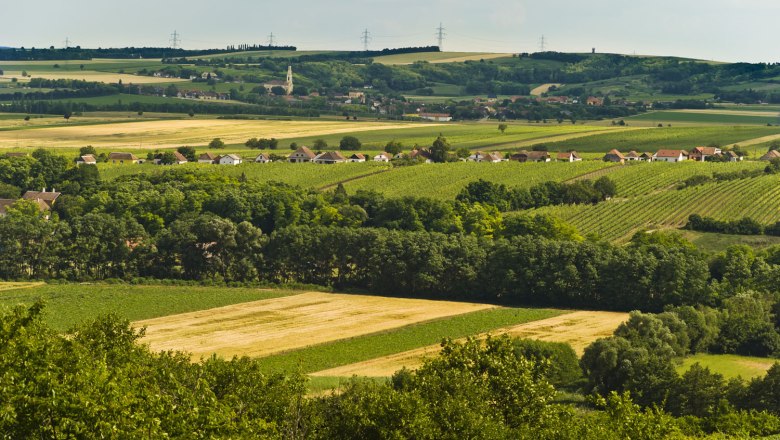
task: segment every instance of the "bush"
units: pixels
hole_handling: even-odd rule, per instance
[[[576,353],[569,344],[526,339],[516,339],[512,342],[515,354],[538,363],[542,361],[549,361],[549,369],[547,373],[547,377],[551,384],[555,386],[565,386],[570,385],[582,378],[582,372],[579,366],[579,360]]]

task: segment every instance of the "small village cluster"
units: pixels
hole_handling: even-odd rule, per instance
[[[691,150],[661,149],[654,153],[631,151],[625,154],[615,149],[610,150],[602,159],[607,162],[622,163],[635,161],[676,163],[688,160],[703,161],[716,157],[728,162],[742,161],[744,157],[734,152],[716,147],[696,147]],[[354,153],[348,156],[338,151],[332,151],[316,153],[307,147],[303,146],[298,148],[284,160],[290,163],[312,163],[317,164],[358,163],[370,161],[381,162],[404,159],[419,160],[426,163],[431,163],[431,152],[427,149],[415,149],[408,153],[391,154],[386,152],[381,152],[373,156],[360,153]],[[486,153],[478,151],[463,159],[463,161],[496,163],[505,161],[528,162],[578,162],[584,160],[576,151],[560,152],[554,155],[547,151],[527,151],[523,150],[510,155],[497,152]],[[236,165],[244,163],[244,159],[239,154],[229,154],[219,155],[209,151],[200,155],[196,161],[201,164]],[[131,153],[113,152],[107,156],[107,162],[115,164],[133,164],[147,162]],[[98,164],[95,155],[84,155],[77,160],[77,164],[82,165]],[[274,160],[270,154],[261,152],[250,162],[259,163],[268,163]],[[759,159],[768,161],[780,157],[780,151],[772,150]],[[178,152],[174,152],[175,164],[183,164],[188,162],[187,158]],[[162,152],[153,158],[153,163],[162,164]]]

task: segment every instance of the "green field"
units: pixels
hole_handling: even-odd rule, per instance
[[[738,245],[746,245],[756,249],[760,249],[780,245],[780,237],[762,235],[754,236],[736,235],[712,233],[707,233],[683,230],[683,236],[703,251],[714,253],[725,251],[729,246]]]
[[[703,367],[709,368],[712,372],[722,374],[726,380],[738,377],[748,380],[755,377],[762,377],[771,366],[779,360],[775,359],[731,355],[696,354],[685,358],[682,363],[677,369],[681,374],[689,369],[693,364],[698,363]]]
[[[185,286],[99,284],[52,284],[16,289],[0,290],[0,307],[11,307],[22,304],[29,305],[42,298],[46,304],[45,321],[57,330],[64,331],[77,324],[104,314],[115,313],[131,321],[207,309],[245,302],[295,295],[298,291],[274,289],[209,287]]]
[[[564,311],[544,309],[495,308],[403,327],[398,329],[341,340],[267,357],[261,359],[264,369],[269,372],[298,371],[309,373],[402,352],[439,343],[444,338],[459,338],[483,333],[500,328],[552,317],[565,313]]]
[[[627,122],[632,121],[649,121],[665,124],[670,122],[677,123],[708,124],[751,125],[780,124],[780,113],[776,116],[760,115],[753,116],[749,115],[721,113],[717,111],[713,111],[708,113],[696,113],[680,111],[656,111],[627,118]]]

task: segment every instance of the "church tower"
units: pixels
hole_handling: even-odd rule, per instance
[[[288,65],[288,69],[286,81],[286,87],[285,87],[287,95],[291,95],[293,91],[293,78],[292,67]]]

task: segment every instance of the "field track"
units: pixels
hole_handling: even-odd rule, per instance
[[[182,350],[192,353],[194,359],[215,354],[225,357],[246,356],[258,357],[351,337],[388,330],[412,324],[490,308],[490,305],[437,301],[309,292],[293,296],[252,302],[135,322],[136,327],[147,327],[146,337],[142,340],[155,351]]]
[[[36,287],[46,284],[42,282],[2,282],[0,285],[0,292],[10,290],[30,288]]]
[[[597,339],[610,336],[620,323],[624,322],[628,317],[627,313],[604,312],[579,311],[547,319],[527,323],[494,331],[492,335],[507,334],[516,337],[568,343],[574,348],[578,355],[582,355],[584,348]],[[440,346],[433,345],[367,361],[339,367],[314,373],[313,376],[331,376],[348,377],[353,375],[373,377],[389,376],[403,367],[412,368],[418,367],[424,358],[438,354]]]
[[[552,83],[550,84],[544,84],[537,87],[532,90],[531,90],[530,94],[533,96],[540,96],[544,93],[548,92],[551,87],[554,86],[559,87],[563,84],[557,83],[558,84]]]

